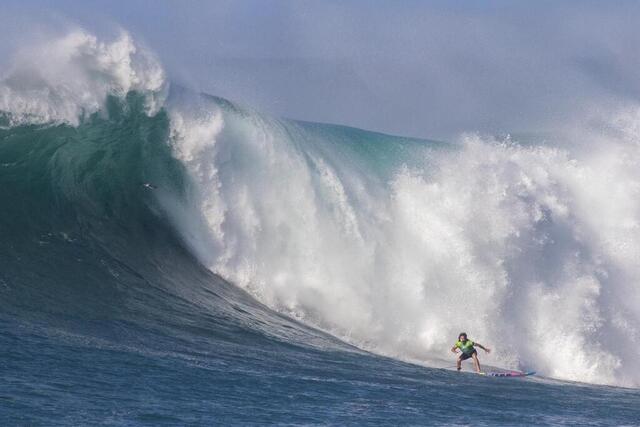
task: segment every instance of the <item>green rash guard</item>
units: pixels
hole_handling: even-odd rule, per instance
[[[476,351],[474,347],[474,342],[469,339],[467,339],[463,344],[461,341],[457,341],[455,345],[458,348],[465,354],[471,354],[475,351]]]

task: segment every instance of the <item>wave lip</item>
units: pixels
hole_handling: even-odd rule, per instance
[[[34,46],[21,49],[14,57],[11,65],[0,81],[0,109],[6,117],[10,126],[28,123],[32,124],[63,123],[78,125],[82,118],[103,110],[108,96],[124,97],[128,93],[133,91],[145,94],[148,114],[155,114],[163,105],[168,86],[164,70],[153,54],[135,43],[129,34],[123,30],[113,41],[106,42],[83,30],[78,29],[58,38],[46,41]]]

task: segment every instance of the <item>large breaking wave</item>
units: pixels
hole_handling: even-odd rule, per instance
[[[124,229],[144,230],[151,221],[169,229],[208,270],[243,289],[265,305],[365,349],[406,360],[442,366],[453,338],[462,330],[494,350],[488,363],[510,367],[533,367],[554,378],[639,387],[640,300],[640,114],[633,107],[607,118],[606,125],[586,127],[558,140],[503,138],[463,135],[454,144],[397,137],[338,126],[274,119],[221,99],[170,86],[158,61],[123,32],[115,41],[103,42],[82,30],[21,52],[0,83],[3,156],[1,163],[7,177],[20,160],[8,158],[24,144],[38,144],[39,161],[29,159],[29,165],[53,192],[44,192],[33,213],[63,199],[68,207],[56,213],[66,222],[70,213],[86,226],[83,233],[107,248],[128,246],[124,237],[113,243],[103,229],[119,229],[134,216],[139,226]],[[31,227],[17,212],[4,213],[5,227]],[[37,68],[33,52],[43,52],[53,67]],[[23,195],[8,190],[1,193],[7,206]],[[126,155],[132,134],[145,142]],[[171,269],[172,261],[156,254],[161,270]],[[106,150],[95,141],[116,141]],[[40,222],[54,220],[34,214],[31,218]],[[145,181],[158,188],[152,191],[140,186]]]

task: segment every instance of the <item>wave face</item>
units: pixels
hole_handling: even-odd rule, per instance
[[[603,133],[589,135],[597,144],[580,141],[581,153],[554,145],[466,136],[456,146],[377,134],[336,126],[272,120],[205,96],[196,111],[171,110],[172,144],[176,158],[184,164],[193,183],[188,210],[171,215],[177,228],[201,261],[217,273],[245,289],[268,306],[323,329],[361,347],[405,360],[446,359],[451,340],[461,330],[468,330],[483,343],[496,347],[491,363],[516,368],[533,366],[552,377],[587,382],[639,386],[640,380],[636,350],[639,343],[640,217],[640,149],[636,115],[622,117]]]
[[[22,54],[0,84],[0,180],[2,239],[2,308],[6,315],[29,317],[35,312],[59,316],[115,317],[144,329],[162,323],[165,334],[178,336],[193,323],[193,309],[227,341],[285,342],[340,349],[348,347],[330,336],[302,325],[313,326],[362,349],[404,360],[443,366],[453,340],[462,329],[494,351],[486,362],[511,368],[535,368],[549,377],[593,383],[640,387],[640,330],[640,149],[639,116],[632,112],[618,117],[602,131],[581,134],[573,145],[465,136],[455,144],[391,136],[338,126],[273,119],[217,98],[169,86],[157,61],[125,35],[107,44],[83,32],[78,32]],[[45,52],[54,67],[42,71],[30,65],[33,52]]]

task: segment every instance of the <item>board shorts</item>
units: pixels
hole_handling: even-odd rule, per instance
[[[463,361],[472,357],[474,355],[472,354],[477,354],[477,350],[474,349],[471,353],[461,353],[461,355],[459,357],[461,361]]]

